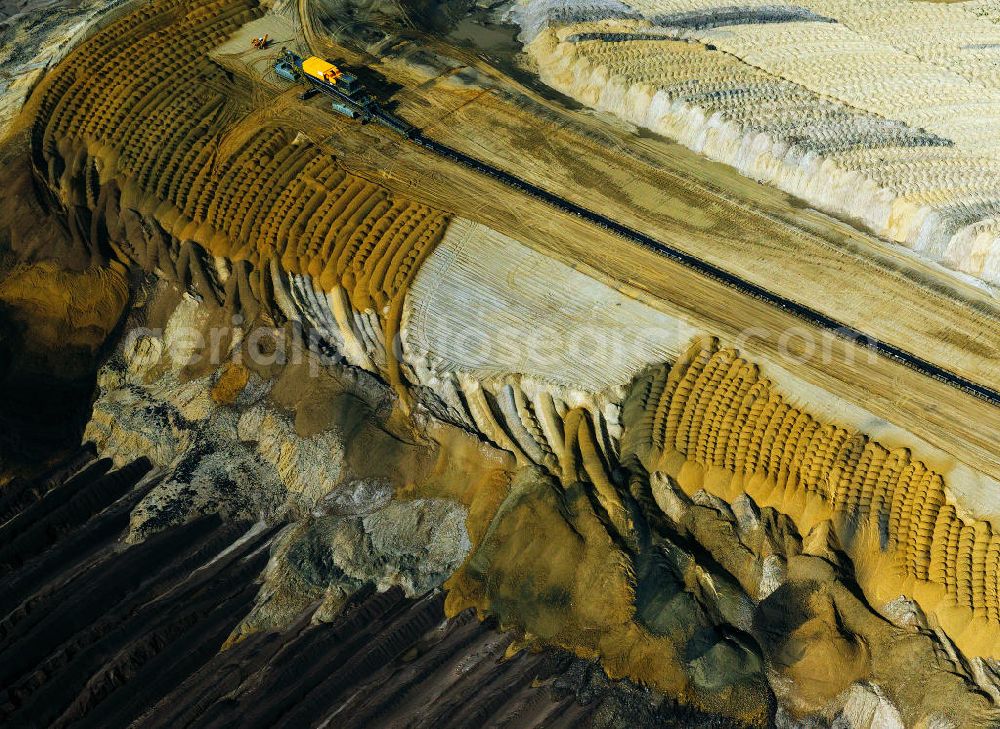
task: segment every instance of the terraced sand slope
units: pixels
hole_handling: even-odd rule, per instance
[[[407,296],[402,341],[410,381],[435,394],[447,408],[440,415],[475,430],[524,464],[544,468],[567,485],[581,481],[590,486],[623,541],[635,538],[625,516],[627,497],[612,483],[615,469],[638,458],[646,472],[669,474],[692,497],[702,488],[732,504],[745,493],[758,503],[791,517],[802,535],[827,522],[855,563],[858,579],[875,606],[903,594],[914,598],[968,654],[994,656],[1000,641],[1000,537],[993,522],[996,482],[979,478],[909,434],[831,396],[803,386],[795,376],[766,363],[748,361],[733,348],[705,338],[685,322],[656,311],[481,225],[457,220],[418,275]]]
[[[994,285],[1000,283],[1000,132],[1000,92],[995,62],[1000,33],[987,3],[936,5],[890,0],[862,3],[820,0],[784,5],[757,0],[736,4],[719,0],[637,0],[631,3],[601,2],[582,5],[544,0],[521,0],[512,11],[546,82],[590,105],[662,133],[711,158],[732,165],[746,175],[773,184],[829,212],[846,215],[934,261]]]
[[[758,503],[792,516],[803,534],[830,518],[841,541],[855,560],[859,581],[876,602],[887,601],[898,591],[915,597],[925,610],[936,612],[946,630],[971,654],[992,654],[1000,643],[1000,537],[988,521],[959,516],[953,501],[946,496],[943,477],[903,448],[889,449],[857,430],[823,422],[790,403],[777,386],[735,351],[712,342],[696,342],[673,367],[650,371],[637,381],[624,407],[623,420],[632,426],[622,446],[623,453],[635,453],[650,471],[666,471],[691,495],[704,488],[730,502],[746,492]]]
[[[445,232],[446,215],[342,170],[333,159],[280,121],[265,124],[251,114],[249,86],[228,74],[206,55],[236,29],[261,14],[256,2],[233,0],[202,3],[167,0],[145,5],[127,18],[92,37],[45,79],[32,98],[31,152],[36,169],[81,231],[88,231],[91,246],[197,291],[210,306],[223,306],[252,320],[262,308],[298,319],[288,276],[304,277],[313,296],[330,297],[329,304],[349,330],[345,310],[374,311],[376,324],[392,339],[402,312],[402,295],[421,262]],[[397,382],[397,366],[383,361],[383,368]]]

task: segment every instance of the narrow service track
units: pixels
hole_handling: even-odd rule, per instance
[[[1000,391],[969,380],[901,348],[877,339],[805,305],[781,296],[701,259],[657,240],[605,216],[582,207],[514,175],[431,139],[419,132],[415,131],[405,136],[412,142],[444,158],[491,177],[506,185],[607,230],[629,241],[665,257],[743,294],[765,302],[846,340],[996,406],[1000,406]],[[390,126],[393,119],[387,115],[381,122]]]

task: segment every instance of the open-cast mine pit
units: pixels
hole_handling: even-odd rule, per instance
[[[1000,9],[986,0],[936,4],[898,0],[717,3],[711,0],[428,2],[134,0],[126,3],[0,3],[0,178],[0,639],[0,722],[13,727],[382,727],[1000,727],[1000,210],[997,206]]]

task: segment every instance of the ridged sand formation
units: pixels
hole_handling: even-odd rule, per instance
[[[122,35],[115,26],[94,36],[48,77],[33,98],[32,154],[37,171],[100,253],[136,264],[200,294],[206,304],[241,312],[251,320],[261,311],[305,322],[356,365],[387,374],[392,382],[443,417],[478,432],[525,463],[541,466],[565,483],[587,482],[620,540],[631,539],[624,507],[609,476],[620,456],[623,419],[617,410],[626,385],[646,365],[675,357],[692,330],[605,287],[582,298],[584,276],[564,268],[547,272],[536,258],[518,258],[519,245],[480,226],[457,220],[411,301],[401,370],[392,345],[403,318],[408,287],[447,229],[446,216],[346,172],[317,146],[278,125],[238,123],[227,90],[238,84],[208,58],[208,52],[258,12],[253,3],[228,0],[207,6],[170,1],[144,7],[125,22],[133,31]],[[985,522],[962,521],[944,496],[942,478],[902,452],[889,452],[858,434],[820,423],[790,407],[733,352],[704,350],[670,370],[669,402],[656,402],[652,444],[646,467],[675,474],[692,493],[703,485],[730,499],[743,491],[797,518],[803,531],[831,517],[871,588],[884,584],[883,561],[899,575],[898,590],[919,596],[972,655],[989,653],[996,645],[999,542]],[[615,356],[601,371],[550,361],[513,337],[548,319],[552,333],[587,322],[589,336]],[[484,352],[438,351],[469,315]],[[517,303],[553,297],[556,280],[583,308],[524,309],[519,323]],[[157,71],[139,82],[111,71],[155,56]],[[502,315],[475,307],[468,292],[480,293],[480,302],[508,300]],[[978,620],[968,632],[961,627],[970,615]],[[518,281],[524,290],[510,294],[509,281]]]
[[[276,122],[260,124],[234,101],[241,86],[206,55],[236,29],[259,14],[256,1],[226,0],[207,4],[167,0],[145,5],[118,24],[101,31],[72,53],[56,72],[48,75],[32,97],[31,147],[35,168],[89,240],[98,262],[108,255],[132,263],[200,294],[209,306],[222,306],[253,321],[260,309],[297,320],[302,297],[318,301],[355,363],[383,371],[398,385],[399,373],[390,348],[380,348],[381,359],[376,366],[362,351],[367,329],[378,328],[380,340],[393,340],[401,317],[403,294],[420,264],[445,232],[446,218],[441,212],[399,197],[384,188],[342,170],[328,153]],[[151,69],[140,79],[114,70],[137,65]],[[371,312],[362,321],[348,312]]]
[[[926,612],[935,613],[946,631],[968,655],[996,656],[1000,642],[1000,537],[987,521],[961,517],[946,495],[943,477],[902,448],[889,450],[858,432],[820,421],[790,404],[777,387],[735,351],[712,341],[697,341],[673,367],[653,368],[636,381],[622,412],[627,431],[621,447],[624,456],[635,453],[649,471],[663,471],[674,477],[689,495],[703,488],[729,502],[746,492],[761,506],[771,506],[794,519],[801,534],[830,519],[840,541],[853,559],[859,582],[876,605],[902,593],[915,598]]]
[[[354,431],[364,458],[402,473],[405,495],[465,502],[470,557],[448,584],[451,611],[473,606],[525,631],[525,639],[559,645],[709,709],[761,724],[769,718],[775,665],[804,687],[805,712],[824,710],[859,684],[898,673],[901,658],[891,649],[900,633],[841,585],[856,575],[875,610],[905,594],[931,613],[967,656],[996,656],[1000,640],[1000,533],[962,508],[942,475],[903,448],[886,448],[858,430],[824,422],[798,407],[735,350],[695,335],[694,327],[625,293],[479,224],[446,215],[342,169],[322,146],[252,109],[246,100],[270,92],[212,62],[209,53],[260,11],[253,1],[160,0],[95,35],[42,81],[28,108],[31,155],[38,181],[89,251],[92,268],[120,311],[128,294],[120,264],[133,264],[199,296],[208,311],[241,313],[246,320],[299,321],[353,365],[384,375],[408,403],[425,406],[420,421],[438,447],[415,481],[406,440],[412,433]],[[524,16],[546,74],[587,69],[576,91],[618,112],[625,107],[694,138],[709,155],[738,154],[776,179],[787,172],[819,194],[841,195],[844,209],[951,246],[965,232],[947,225],[918,230],[907,211],[977,210],[990,215],[990,150],[962,147],[960,123],[934,131],[832,93],[696,43],[651,36],[739,31],[743,26],[833,28],[836,7],[720,9],[703,16],[682,2],[653,8],[669,20],[650,22],[649,8],[551,3],[541,19]],[[291,457],[292,427],[268,415],[263,404],[236,424],[247,461],[272,465],[319,509],[333,476],[304,476],[303,461],[333,450],[320,440]],[[232,368],[204,376],[186,426],[265,395],[264,379],[275,375]],[[122,416],[159,407],[152,385],[144,398],[99,402],[93,428],[132,451],[143,448],[140,428]],[[939,677],[948,690],[912,700],[916,717],[966,691],[956,658],[932,662],[937,643],[914,628],[922,677]],[[111,393],[144,391],[146,357],[162,344],[149,337],[123,358],[126,374],[109,372],[103,382]],[[988,279],[995,274],[991,237],[984,248],[954,258],[960,268]],[[201,321],[191,297],[175,309],[180,326]],[[859,177],[861,168],[892,179],[893,195]],[[274,402],[299,415],[310,408],[304,395]],[[792,608],[803,618],[788,632],[773,614]],[[181,388],[180,363],[160,398],[170,400]],[[185,441],[156,464],[165,468],[189,450]],[[966,189],[944,184],[974,166]],[[139,80],[115,70],[138,64],[149,70]],[[773,643],[789,655],[766,656]],[[841,544],[854,564],[840,564]]]
[[[586,483],[616,538],[627,544],[635,539],[620,492],[612,483],[614,470],[636,456],[649,473],[661,471],[675,477],[690,496],[703,489],[732,503],[742,493],[793,518],[802,535],[828,519],[854,561],[859,581],[876,606],[903,594],[916,598],[968,655],[994,656],[1000,643],[1000,601],[997,572],[1000,561],[1000,540],[988,521],[971,517],[946,489],[945,478],[902,447],[887,448],[856,429],[823,422],[795,405],[753,364],[714,340],[692,339],[692,328],[484,227],[457,220],[415,281],[408,295],[403,330],[404,362],[412,380],[447,406],[437,414],[480,433],[495,445],[514,454],[519,463],[541,467],[565,485]],[[582,348],[598,354],[602,368],[589,367]]]
[[[1000,39],[987,3],[934,4],[884,0],[868,3],[810,0],[791,6],[757,0],[736,4],[722,0],[642,0],[630,3],[604,2],[582,5],[546,0],[523,0],[512,10],[544,81],[585,103],[671,137],[694,150],[802,198],[824,210],[856,218],[875,231],[935,261],[994,285],[1000,283],[1000,203],[995,192],[1000,174],[1000,93],[993,50]]]

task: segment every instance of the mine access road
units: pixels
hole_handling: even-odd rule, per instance
[[[606,216],[587,209],[512,174],[429,138],[419,131],[405,137],[413,143],[439,156],[493,178],[501,183],[606,230],[744,294],[774,306],[839,337],[906,366],[913,370],[956,388],[1000,408],[1000,391],[980,384],[941,367],[899,347],[884,342],[807,306],[774,293],[737,275],[622,224]]]

